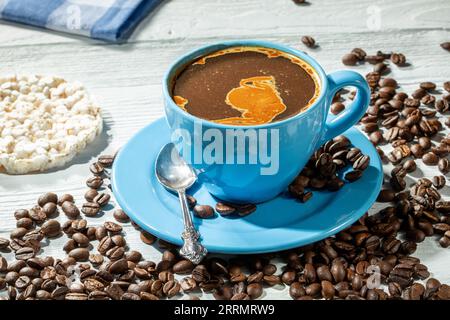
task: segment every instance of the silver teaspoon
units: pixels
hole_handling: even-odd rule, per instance
[[[186,197],[186,190],[190,188],[195,182],[197,178],[196,174],[191,166],[182,159],[179,154],[173,143],[168,143],[160,151],[158,155],[155,167],[156,175],[159,182],[168,189],[177,192],[182,210],[184,226],[184,230],[181,236],[184,242],[183,246],[180,250],[180,255],[196,264],[200,263],[207,253],[206,249],[199,241],[200,234],[196,231],[192,221],[192,217],[188,205]]]

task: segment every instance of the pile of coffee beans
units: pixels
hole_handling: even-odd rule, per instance
[[[450,95],[433,82],[422,82],[411,95],[398,90],[396,80],[385,76],[391,68],[385,61],[399,65],[407,63],[403,54],[377,52],[375,56],[368,56],[361,48],[355,48],[344,60],[349,65],[365,62],[374,63],[374,70],[366,75],[372,93],[370,107],[359,123],[386,163],[390,162],[393,168],[377,200],[386,206],[372,215],[366,214],[350,227],[334,236],[310,245],[274,254],[232,257],[225,259],[210,255],[197,266],[179,256],[176,247],[142,230],[131,221],[143,243],[157,246],[163,251],[160,261],[145,260],[140,252],[129,249],[121,224],[131,222],[124,211],[116,207],[112,214],[116,222],[108,221],[98,227],[90,226],[82,216],[97,217],[108,214],[111,207],[107,182],[114,156],[101,156],[90,168],[92,175],[87,181],[86,202],[79,207],[71,194],[57,195],[51,192],[40,195],[35,206],[15,211],[16,229],[11,231],[9,239],[0,238],[0,252],[14,252],[14,259],[10,261],[0,255],[0,299],[22,300],[158,300],[184,294],[188,298],[197,299],[196,292],[211,293],[215,299],[238,300],[256,299],[264,296],[265,288],[288,286],[290,296],[297,300],[318,299],[377,300],[397,299],[420,300],[450,300],[450,286],[430,277],[429,269],[412,255],[426,237],[436,237],[443,248],[450,247],[450,201],[443,199],[439,191],[448,184],[445,176],[450,170],[450,165],[447,156],[450,150],[450,135],[442,135],[443,124],[435,115],[449,112]],[[351,182],[359,179],[371,160],[344,137],[340,136],[326,143],[313,155],[305,168],[290,186],[289,191],[297,200],[306,201],[312,197],[311,190],[338,190],[346,181]],[[217,214],[244,216],[256,210],[253,204],[240,205],[217,202],[215,208],[200,204],[192,197],[188,197],[190,207],[197,217],[210,218]],[[41,245],[61,236],[68,237],[63,249],[66,255],[63,259],[41,255]],[[413,185],[408,185],[406,177],[417,169],[417,160],[441,172],[434,177],[415,179]],[[346,93],[343,89],[335,96],[333,112],[337,114],[345,108],[343,98]],[[353,168],[340,179],[337,172],[349,165]],[[379,146],[389,144],[393,150],[385,155]],[[62,224],[56,219],[62,211],[66,219]],[[445,82],[441,88],[450,93],[450,82]],[[352,99],[356,93],[350,92],[347,98]]]
[[[360,149],[351,146],[351,142],[344,136],[339,136],[326,143],[317,150],[310,159],[305,167],[302,171],[289,186],[289,191],[292,196],[302,202],[310,200],[313,194],[311,190],[320,190],[337,191],[342,188],[346,181],[351,182],[358,180],[362,175],[364,170],[369,166],[370,158],[362,153]],[[339,178],[339,172],[344,169],[348,168],[349,165],[353,168],[345,174],[344,179]]]

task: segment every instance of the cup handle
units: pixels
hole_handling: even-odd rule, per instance
[[[327,76],[329,88],[328,93],[328,109],[329,111],[330,104],[336,92],[340,89],[346,86],[352,86],[357,89],[357,93],[353,102],[345,108],[346,109],[337,116],[330,119],[330,115],[328,114],[323,136],[319,146],[331,139],[341,134],[358,122],[365,112],[370,102],[370,90],[366,81],[359,73],[352,71],[339,71],[332,73]]]

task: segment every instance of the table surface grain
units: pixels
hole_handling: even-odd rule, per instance
[[[347,0],[312,0],[306,5],[296,5],[290,0],[171,0],[164,3],[142,23],[126,45],[117,45],[0,22],[0,74],[23,73],[56,74],[68,79],[82,81],[103,108],[105,127],[102,135],[73,161],[63,168],[45,173],[20,176],[0,175],[0,236],[6,237],[15,226],[14,209],[32,207],[41,193],[49,191],[74,194],[77,204],[81,205],[90,163],[100,154],[114,152],[142,127],[163,115],[161,84],[163,74],[173,60],[188,50],[211,42],[233,39],[260,39],[279,42],[305,51],[319,61],[327,72],[343,69],[340,58],[354,47],[360,47],[373,54],[378,50],[403,52],[411,65],[403,68],[392,67],[392,74],[398,81],[402,89],[410,93],[423,81],[433,81],[440,85],[450,79],[450,54],[439,47],[440,42],[450,41],[450,2],[446,0],[405,0],[401,1]],[[415,255],[428,265],[433,276],[446,283],[450,283],[450,250],[442,249],[434,237],[420,244]],[[141,251],[147,259],[158,260],[162,252],[156,247],[143,244],[131,224],[124,224],[128,247]],[[62,245],[68,239],[64,236],[43,245],[43,255],[63,256]],[[288,287],[278,286],[267,290],[262,299],[289,299]],[[437,168],[425,166],[418,160],[419,169],[407,180],[409,184],[423,176],[432,176],[438,174]],[[302,35],[312,35],[319,45],[316,49],[305,48],[299,40]],[[90,225],[99,225],[107,219],[112,220],[112,211],[107,211],[101,218],[87,218]],[[352,68],[364,74],[372,68],[368,64]],[[450,198],[450,189],[448,183],[442,191],[444,198]],[[392,169],[388,164],[385,174]],[[377,204],[372,210],[380,209]],[[9,258],[10,254],[1,253]]]

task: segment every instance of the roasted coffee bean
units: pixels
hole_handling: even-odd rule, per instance
[[[197,283],[196,282],[193,278],[189,277],[186,277],[181,280],[180,285],[181,289],[185,292],[193,290],[197,287]]]
[[[28,247],[24,247],[19,249],[15,252],[15,256],[17,260],[27,260],[34,257],[36,253],[34,248]]]
[[[93,200],[93,201],[102,207],[108,204],[108,203],[110,199],[110,195],[106,193],[99,193]]]
[[[351,182],[358,180],[362,176],[363,172],[364,171],[358,170],[353,170],[351,171],[346,173],[345,175],[345,179]]]
[[[46,214],[43,211],[41,207],[36,206],[29,210],[29,216],[32,220],[38,224],[40,224],[44,222],[47,218]]]
[[[72,235],[72,238],[77,244],[78,245],[82,247],[86,247],[88,246],[90,241],[88,237],[82,233],[78,232]]]
[[[111,167],[114,161],[115,157],[114,155],[100,155],[98,159],[98,163],[99,163],[104,167],[108,168]]]
[[[384,189],[382,190],[381,190],[377,198],[377,201],[380,202],[389,202],[393,201],[395,197],[395,192],[392,190],[388,189]]]
[[[420,84],[420,88],[427,91],[431,91],[435,89],[436,89],[436,84],[432,82],[423,82],[421,83]]]
[[[40,196],[38,200],[38,204],[41,208],[42,207],[47,203],[51,202],[52,203],[57,204],[58,200],[58,198],[56,194],[51,192],[49,192]]]
[[[406,57],[401,53],[393,53],[391,56],[391,61],[395,64],[401,66],[405,65],[406,61]]]
[[[156,237],[149,233],[145,231],[141,231],[140,233],[140,237],[141,241],[142,241],[146,244],[150,245],[154,243],[156,239]]]
[[[129,217],[126,214],[122,209],[115,209],[113,215],[114,217],[118,222],[125,223],[130,221]]]
[[[352,53],[347,53],[349,54],[345,54],[342,58],[342,62],[343,64],[348,66],[352,66],[356,65],[359,60],[358,56],[356,54]],[[367,61],[367,56],[366,59]]]
[[[416,170],[417,166],[414,160],[410,159],[404,162],[406,163],[403,164],[403,168],[406,172],[410,173]]]
[[[315,46],[315,42],[314,38],[313,38],[310,36],[302,36],[301,41],[304,45],[310,48],[314,48]]]
[[[177,274],[186,274],[191,273],[194,268],[194,267],[193,263],[188,260],[182,260],[173,265],[173,272]]]
[[[61,232],[61,227],[60,223],[56,220],[48,220],[42,225],[41,230],[41,231],[46,237],[51,238],[58,236]]]
[[[203,219],[210,218],[214,216],[214,210],[211,206],[207,205],[196,205],[193,210],[194,214],[198,217]]]
[[[265,275],[263,278],[264,283],[265,283],[270,286],[274,286],[281,283],[281,280],[279,276],[273,275]]]
[[[297,299],[306,295],[305,289],[304,289],[303,285],[299,282],[296,282],[292,283],[289,289],[289,293],[290,295],[293,299]]]
[[[94,177],[91,177],[86,181],[86,185],[90,188],[94,189],[98,189],[102,186],[103,182],[103,179],[101,177],[97,176],[92,176]]]
[[[289,285],[293,283],[296,279],[296,273],[293,271],[286,271],[282,273],[281,278],[282,283]],[[253,281],[250,281],[250,275],[247,279],[247,282],[252,283],[250,282],[261,282],[259,281],[254,281],[255,279],[256,278],[252,278]]]
[[[10,236],[12,239],[15,238],[22,238],[28,231],[27,229],[22,227],[18,227],[10,232]]]
[[[98,195],[98,191],[95,189],[90,189],[85,193],[84,198],[89,202],[93,202],[94,198]]]
[[[440,158],[438,162],[438,168],[441,173],[446,174],[449,172],[450,172],[450,164],[448,159],[446,158]]]
[[[89,253],[88,249],[84,248],[75,248],[68,253],[69,257],[73,258],[77,261],[87,261],[89,257]]]
[[[340,113],[345,109],[345,105],[343,103],[339,102],[336,102],[331,105],[330,110],[332,114],[336,115]]]
[[[378,131],[371,132],[369,137],[371,141],[374,145],[377,145],[383,142],[384,140],[384,138],[381,131],[377,130]]]
[[[209,281],[211,276],[204,265],[197,265],[192,271],[192,278],[197,282],[205,282]]]
[[[102,164],[98,162],[95,162],[91,164],[89,168],[92,174],[97,175],[101,175],[103,173],[104,169],[103,165]]]
[[[350,52],[356,55],[358,59],[358,60],[363,61],[367,54],[366,53],[363,49],[359,48],[355,48]]]
[[[16,220],[18,220],[22,218],[27,218],[31,217],[29,215],[29,211],[25,209],[19,209],[14,212],[14,218],[15,216]]]
[[[65,201],[74,202],[74,199],[72,195],[70,194],[63,194],[62,196],[58,198],[58,203],[57,203],[60,207]]]
[[[442,175],[438,175],[440,176],[434,176],[433,179],[433,185],[437,188],[435,189],[440,189],[444,187],[446,183],[446,180],[444,176]]]
[[[113,274],[121,274],[125,273],[128,269],[128,264],[126,259],[120,259],[110,264],[110,265],[108,269],[109,272]]]
[[[171,280],[167,282],[166,282],[163,287],[163,293],[169,298],[170,298],[178,294],[181,288],[179,283],[175,280]]]
[[[67,201],[61,205],[61,208],[68,218],[73,219],[77,218],[78,217],[80,213],[79,210],[74,203]]]
[[[103,225],[106,230],[112,233],[118,233],[122,231],[122,227],[118,224],[111,221],[108,221],[103,224]]]
[[[374,64],[382,62],[385,60],[384,57],[377,55],[368,55],[365,57],[365,61],[371,64]]]
[[[430,166],[431,165],[437,165],[439,161],[439,158],[435,153],[431,152],[427,152],[427,153],[423,155],[422,159],[424,163],[425,164]]]
[[[2,238],[0,236],[0,250],[5,249],[9,246],[10,242],[8,239]]]
[[[222,216],[227,216],[232,214],[236,212],[236,208],[221,202],[217,202],[219,203],[216,203],[215,210]]]
[[[435,209],[441,213],[447,214],[450,213],[450,201],[440,201],[435,204]]]
[[[94,217],[99,213],[100,209],[100,204],[96,202],[87,202],[82,205],[82,209],[81,210],[85,216],[90,217]],[[99,194],[99,196],[101,195],[103,194]]]
[[[89,262],[90,262],[95,266],[101,265],[103,263],[104,259],[102,255],[100,254],[96,254],[94,253],[89,255]]]

